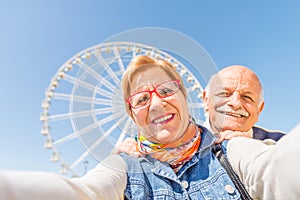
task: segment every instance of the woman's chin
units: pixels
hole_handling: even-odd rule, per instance
[[[157,139],[159,142],[160,143],[164,144],[169,143],[171,143],[175,141],[180,137],[177,133],[173,133],[165,131],[163,131],[159,133],[158,132]]]

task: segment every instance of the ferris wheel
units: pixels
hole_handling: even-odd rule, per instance
[[[203,89],[201,79],[193,68],[189,67],[189,63],[179,56],[171,52],[164,51],[144,44],[132,42],[106,42],[86,49],[74,56],[62,65],[52,79],[45,93],[45,97],[42,103],[42,107],[43,111],[40,117],[43,125],[40,133],[46,137],[44,146],[52,151],[51,161],[59,164],[59,170],[61,174],[74,177],[80,176],[86,172],[88,166],[92,166],[110,154],[113,148],[127,137],[132,137],[138,132],[133,122],[126,112],[120,84],[123,73],[130,61],[135,57],[141,55],[147,55],[157,59],[164,59],[171,63],[181,75],[188,92],[188,102],[191,116],[195,118],[199,124],[203,124],[204,120],[203,110],[203,106],[201,97]]]

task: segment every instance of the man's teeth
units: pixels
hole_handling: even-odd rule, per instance
[[[160,118],[153,121],[153,123],[160,123],[169,119],[172,117],[172,114],[165,116]]]
[[[244,117],[248,117],[248,113],[242,114],[230,112],[222,111],[220,111],[221,113],[232,116],[241,118]]]
[[[224,113],[227,115],[229,115],[241,118],[242,116],[243,118],[243,115],[234,113],[226,112]]]

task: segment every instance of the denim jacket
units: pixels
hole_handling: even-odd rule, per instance
[[[144,200],[153,199],[191,199],[195,200],[204,199],[209,199],[213,200],[220,199],[240,199],[240,195],[224,169],[220,164],[218,160],[211,151],[215,138],[204,126],[198,126],[203,130],[201,134],[201,143],[198,151],[191,160],[184,164],[177,174],[173,170],[167,163],[163,163],[148,156],[141,158],[134,158],[125,154],[121,154],[125,161],[127,166],[127,184],[125,192],[126,199],[140,199]]]

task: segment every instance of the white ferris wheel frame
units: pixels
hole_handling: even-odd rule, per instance
[[[40,117],[43,125],[40,133],[46,137],[44,147],[53,151],[52,152],[51,162],[60,163],[60,173],[66,175],[79,176],[83,173],[78,173],[78,169],[82,163],[86,167],[88,157],[92,156],[97,162],[109,154],[113,147],[122,141],[125,137],[132,137],[136,132],[135,126],[126,113],[122,97],[122,93],[120,87],[120,81],[124,70],[132,58],[139,55],[147,55],[157,59],[164,59],[171,63],[181,75],[188,93],[188,102],[190,110],[190,114],[195,118],[197,123],[203,124],[204,120],[203,113],[202,93],[203,89],[199,80],[201,77],[187,67],[188,63],[176,55],[144,44],[132,42],[117,41],[104,43],[85,49],[71,58],[60,67],[46,90],[42,106],[43,111]],[[63,155],[64,152],[67,156]]]

